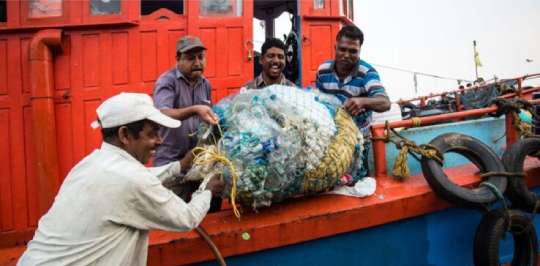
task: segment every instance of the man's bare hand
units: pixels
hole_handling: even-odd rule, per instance
[[[186,172],[191,168],[193,161],[194,157],[193,150],[189,150],[180,161],[181,169],[181,171],[185,173]]]
[[[196,114],[200,117],[200,119],[209,124],[214,125],[218,124],[219,119],[218,117],[209,106],[203,105],[198,105],[194,106]]]
[[[206,185],[206,189],[210,190],[214,196],[219,195],[223,190],[225,186],[225,184],[223,180],[222,179],[220,174],[215,174]]]
[[[366,111],[365,107],[365,99],[367,98],[357,97],[352,97],[354,98],[349,98],[345,101],[344,106],[345,110],[349,112],[352,116],[355,116],[361,113]]]

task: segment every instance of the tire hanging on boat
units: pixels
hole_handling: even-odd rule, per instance
[[[502,159],[503,164],[507,172],[514,173],[522,173],[524,169],[523,168],[524,162],[526,157],[540,151],[540,139],[536,138],[529,138],[525,139],[522,139],[511,145],[503,154]],[[508,179],[508,187],[506,193],[512,203],[512,207],[521,209],[528,212],[539,211],[534,209],[539,202],[538,196],[533,192],[529,191],[524,178],[516,176]]]
[[[537,265],[538,251],[538,246],[535,227],[532,221],[525,213],[515,210],[496,209],[489,212],[484,215],[475,233],[473,258],[475,266],[491,266],[500,265],[499,260],[499,248],[500,240],[504,238],[507,232],[511,233],[514,244],[514,251],[511,265],[522,266],[533,266]]]
[[[490,189],[485,186],[480,186],[476,188],[468,188],[462,187],[452,182],[443,170],[443,165],[433,159],[422,157],[421,164],[423,173],[430,186],[438,196],[446,200],[459,206],[482,208],[487,204],[495,202],[498,198]],[[504,171],[504,166],[492,149],[477,139],[470,136],[457,133],[447,133],[438,136],[428,143],[439,150],[441,154],[452,152],[462,155],[468,159],[479,168],[482,173],[487,172],[500,172]],[[489,183],[496,187],[499,192],[504,193],[507,185],[507,178],[502,176],[492,176],[483,181]]]
[[[403,120],[408,119],[410,119],[417,116],[417,114],[416,114],[419,109],[416,105],[410,102],[408,102],[400,105],[401,115]]]

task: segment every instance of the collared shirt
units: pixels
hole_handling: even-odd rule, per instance
[[[201,78],[192,86],[176,67],[162,74],[156,82],[153,95],[156,108],[161,109],[173,109],[189,107],[195,105],[211,105],[211,86],[207,79]],[[163,139],[163,143],[157,148],[154,163],[157,166],[181,159],[190,150],[196,145],[197,139],[194,133],[196,132],[200,122],[199,117],[195,115],[182,121],[182,125],[178,128],[168,128],[162,127],[160,130],[160,135]]]
[[[348,98],[355,97],[366,97],[370,98],[380,96],[387,96],[384,88],[377,72],[373,67],[363,60],[359,60],[355,68],[344,80],[340,80],[335,70],[335,62],[331,60],[320,65],[317,74],[316,85],[318,89],[325,93],[334,94],[344,103]],[[353,117],[353,119],[358,127],[364,135],[369,135],[369,129],[368,127],[372,118],[372,110],[367,110]]]
[[[179,174],[181,165],[177,162],[158,168],[148,169],[125,151],[113,145],[103,143],[100,149],[95,150],[76,165],[70,172],[64,181],[49,211],[40,219],[38,227],[32,240],[17,265],[138,265],[142,266],[147,264],[148,239],[148,230],[155,229],[174,231],[188,231],[198,226],[210,208],[211,192],[207,190],[196,192],[188,204],[163,186],[160,180]]]
[[[259,75],[254,79],[245,84],[241,89],[240,92],[243,92],[250,89],[260,89],[265,87],[269,85],[263,80],[262,73]],[[276,84],[280,85],[291,86],[296,86],[296,84],[287,79],[283,74],[281,74],[280,81]]]

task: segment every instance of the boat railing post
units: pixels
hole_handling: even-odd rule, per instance
[[[505,121],[506,141],[506,146],[508,147],[517,141],[518,137],[517,132],[514,126],[514,116],[510,113],[506,113],[505,116]]]
[[[518,85],[517,92],[517,96],[520,97],[522,96],[522,84],[523,78],[518,78],[517,81],[517,87]]]
[[[427,97],[421,97],[420,100],[420,107],[425,107],[426,105],[426,103]]]
[[[460,95],[460,93],[461,92],[458,91],[454,92],[455,98],[456,107],[456,111],[459,112],[462,110]]]
[[[385,144],[382,138],[386,137],[385,136],[385,131],[384,127],[374,126],[372,129],[373,138],[372,142],[374,162],[375,173],[375,177],[379,178],[387,175],[386,166],[386,157]]]
[[[534,114],[531,114],[533,118],[533,120],[532,118],[533,124],[533,131],[535,135],[539,135],[540,133],[540,121],[534,118],[539,117],[540,117],[540,105],[536,104],[534,106]],[[540,92],[534,92],[532,95],[532,99],[535,100],[540,99]]]

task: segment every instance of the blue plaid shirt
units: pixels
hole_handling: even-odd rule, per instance
[[[348,98],[355,97],[366,97],[387,96],[384,88],[380,80],[379,75],[373,67],[363,60],[359,60],[355,68],[351,73],[351,74],[341,81],[337,75],[334,68],[335,62],[331,60],[320,65],[317,72],[316,85],[318,89],[325,93],[333,94],[340,99],[343,104]],[[353,118],[356,124],[363,134],[365,136],[369,135],[369,125],[372,119],[372,110],[366,110],[366,111],[357,115]]]

